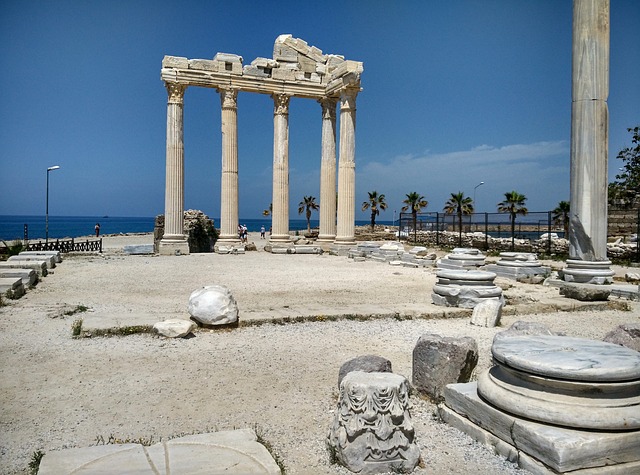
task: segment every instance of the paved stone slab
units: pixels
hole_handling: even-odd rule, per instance
[[[598,468],[607,469],[606,465],[620,464],[628,469],[633,466],[637,471],[640,454],[637,449],[640,445],[640,431],[615,432],[589,431],[564,428],[536,423],[507,414],[487,404],[477,395],[477,383],[450,384],[445,390],[445,402],[446,406],[465,418],[472,424],[488,431],[499,439],[535,458],[554,470],[562,473],[576,470],[575,474],[586,473],[593,474],[636,473],[632,471],[603,471],[587,472],[586,469]],[[494,438],[482,441],[504,451]],[[445,411],[440,411],[441,416],[447,421]],[[463,431],[465,427],[456,426]],[[469,430],[469,435],[475,435]]]
[[[0,277],[0,294],[4,295],[10,298],[15,299],[19,298],[25,294],[25,290],[21,277]]]
[[[42,277],[46,276],[48,272],[46,263],[43,261],[22,261],[18,262],[14,261],[8,261],[4,262],[0,262],[0,269],[32,269],[36,271],[38,275]]]
[[[37,255],[33,256],[27,255],[19,255],[15,256],[12,256],[7,259],[7,262],[19,262],[17,263],[24,262],[45,262],[48,269],[55,268],[56,265],[54,256],[49,256]]]
[[[123,250],[126,254],[135,255],[143,255],[154,254],[154,244],[141,244],[139,245],[130,245],[124,246]]]
[[[67,474],[82,475],[123,474],[156,475],[160,473],[172,473],[186,475],[251,474],[280,475],[280,469],[264,446],[257,442],[254,430],[242,429],[182,437],[148,447],[137,444],[107,445],[63,450],[46,454],[40,463],[39,475],[60,475]]]

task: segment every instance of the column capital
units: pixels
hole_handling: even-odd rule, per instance
[[[340,106],[341,110],[349,110],[356,111],[356,96],[360,91],[360,87],[346,87],[340,91]]]
[[[288,115],[289,109],[290,95],[282,93],[278,94],[271,94],[274,101],[274,115]]]
[[[221,100],[221,105],[222,109],[237,109],[237,101],[238,89],[229,87],[222,87],[218,89]]]
[[[335,120],[336,116],[336,110],[338,98],[334,97],[324,97],[318,100],[322,107],[322,119],[328,119]]]
[[[184,94],[187,86],[182,84],[171,82],[165,82],[165,86],[167,90],[168,94],[168,103],[183,104],[184,98]]]

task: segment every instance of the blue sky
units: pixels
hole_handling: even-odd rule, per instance
[[[357,101],[356,171],[356,219],[368,219],[359,209],[371,189],[385,194],[389,207],[379,218],[390,221],[407,193],[417,190],[430,202],[426,211],[440,211],[451,192],[462,191],[476,196],[477,211],[493,211],[505,192],[514,189],[526,195],[529,211],[544,211],[569,198],[569,152],[571,96],[571,32],[572,4],[571,0],[329,1],[52,1],[0,0],[0,89],[4,94],[0,106],[0,214],[45,214],[46,167],[59,165],[61,169],[50,173],[50,216],[153,216],[164,212],[166,113],[167,94],[159,75],[164,54],[209,59],[219,52],[240,54],[247,65],[256,57],[271,57],[275,37],[286,32],[323,50],[365,63],[361,91]],[[615,157],[620,149],[630,145],[631,136],[626,129],[640,124],[640,1],[611,0],[611,27],[609,175],[612,180],[621,164]],[[219,217],[221,145],[219,96],[214,90],[191,87],[186,91],[184,111],[185,171],[185,207],[202,210],[213,217]],[[241,93],[238,98],[240,218],[257,218],[272,200],[273,102],[269,96]],[[291,217],[297,217],[297,204],[306,194],[319,198],[321,115],[319,103],[293,98],[290,108],[290,183]]]

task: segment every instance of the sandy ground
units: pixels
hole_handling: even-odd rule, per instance
[[[471,327],[468,318],[398,320],[390,317],[364,321],[349,320],[245,326],[229,330],[198,330],[193,338],[170,340],[146,334],[117,337],[71,338],[72,321],[82,316],[87,321],[111,318],[124,325],[176,317],[189,318],[186,310],[189,293],[205,284],[228,285],[239,303],[241,320],[266,320],[290,316],[379,313],[419,314],[432,308],[430,293],[436,275],[433,269],[398,268],[375,262],[354,262],[345,257],[305,255],[272,255],[260,250],[237,256],[207,254],[173,257],[123,255],[123,245],[151,243],[151,235],[105,237],[103,254],[71,255],[26,296],[0,309],[0,473],[26,473],[29,460],[35,450],[49,451],[94,445],[98,437],[161,439],[182,434],[256,426],[281,457],[289,474],[347,474],[346,469],[330,464],[324,442],[333,418],[337,396],[338,369],[345,361],[359,355],[376,354],[391,359],[394,371],[411,379],[412,350],[419,336],[429,331],[449,336],[473,336],[481,351],[477,372],[489,367],[492,336],[518,320],[537,321],[567,335],[600,339],[618,324],[640,320],[640,303],[631,303],[631,310],[591,310],[527,314],[527,307],[536,312],[535,302],[559,298],[555,289],[521,283],[506,292],[532,305],[518,305],[517,315],[504,315],[501,328]],[[424,465],[414,473],[513,474],[525,473],[434,417],[436,406],[414,395],[411,410]],[[90,310],[78,315],[63,315],[80,304]],[[265,243],[254,233],[249,238],[261,248]]]

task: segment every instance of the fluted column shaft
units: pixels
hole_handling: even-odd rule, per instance
[[[573,11],[572,104],[571,147],[570,224],[571,228],[569,254],[571,259],[594,261],[607,261],[607,205],[608,111],[607,104],[609,85],[609,0],[574,0]]]
[[[340,97],[340,146],[338,180],[337,232],[335,244],[350,244],[355,242],[355,135],[356,113],[356,98],[359,88],[350,87],[343,90]]]
[[[239,242],[239,237],[237,231],[239,220],[238,210],[239,206],[238,194],[238,153],[237,130],[237,95],[238,91],[230,88],[220,88],[221,109],[222,149],[221,203],[220,224],[221,231],[219,241],[228,242]]]
[[[168,93],[166,146],[166,174],[165,197],[165,224],[163,241],[182,241],[186,239],[183,229],[184,211],[184,154],[183,131],[183,105],[186,86],[180,84],[167,82],[166,86]]]
[[[274,141],[273,166],[272,234],[269,240],[279,242],[287,242],[290,240],[289,231],[289,171],[288,154],[289,142],[288,115],[290,96],[283,94],[273,94],[274,106]]]
[[[333,242],[336,236],[336,114],[337,98],[324,98],[319,101],[322,107],[322,136],[320,192],[320,216],[318,241],[322,241]]]

